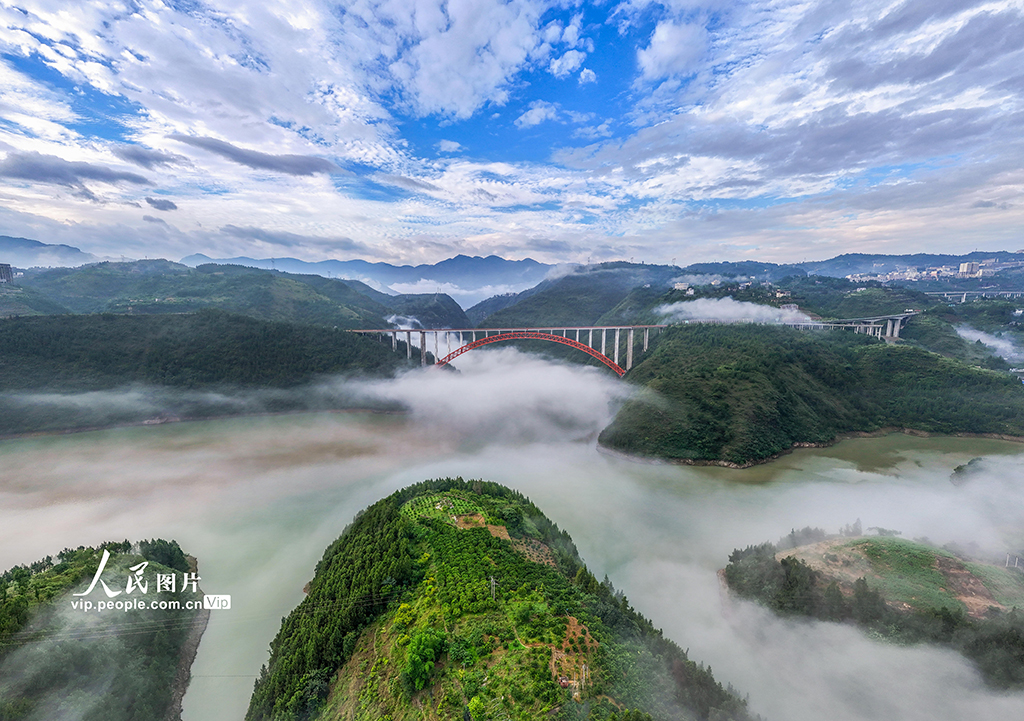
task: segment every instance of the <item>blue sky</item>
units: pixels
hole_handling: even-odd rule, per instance
[[[272,0],[259,2],[10,0],[0,10],[0,233],[70,244],[100,256],[179,258],[191,254],[434,262],[458,253],[565,262],[627,258],[650,262],[758,259],[780,261],[825,258],[845,252],[889,253],[1022,248],[1024,169],[1024,1],[849,2],[831,0],[556,2],[536,0],[353,0],[343,3]]]

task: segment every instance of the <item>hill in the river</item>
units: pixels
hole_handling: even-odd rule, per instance
[[[1024,688],[1024,571],[979,561],[922,543],[888,536],[829,537],[811,544],[780,550],[770,543],[734,551],[723,574],[730,589],[740,596],[760,602],[781,615],[802,616],[827,621],[856,623],[878,636],[902,643],[928,642],[950,646],[974,662],[988,684],[998,688]],[[818,529],[803,529],[801,535],[826,535]]]
[[[570,538],[519,493],[489,482],[442,479],[410,486],[366,508],[325,552],[304,599],[283,622],[253,693],[246,719],[392,720],[576,719],[749,719],[744,702],[640,615],[608,581],[599,582],[582,563]]]
[[[185,579],[197,571],[195,558],[187,557],[175,541],[153,540],[139,543],[113,542],[94,548],[65,549],[55,558],[47,557],[28,566],[18,566],[0,575],[0,720],[43,721],[54,719],[80,719],[84,721],[147,721],[180,719],[181,703],[190,678],[190,669],[210,613],[203,609],[203,592],[199,586],[186,586]],[[174,589],[157,588],[157,575],[175,578]],[[103,569],[98,586],[93,580],[102,563]]]
[[[796,445],[830,443],[842,434],[901,428],[933,433],[964,433],[1024,437],[1024,388],[1013,375],[974,367],[915,347],[892,345],[849,331],[808,332],[787,327],[749,324],[672,326],[657,336],[652,348],[625,377],[644,388],[622,406],[613,422],[600,434],[600,444],[625,453],[686,462],[707,462],[742,465],[765,460]]]

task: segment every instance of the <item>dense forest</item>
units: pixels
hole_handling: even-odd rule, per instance
[[[609,581],[599,582],[581,561],[570,538],[520,494],[491,482],[438,479],[405,488],[365,509],[325,552],[303,601],[285,620],[270,649],[270,659],[256,683],[246,719],[486,719],[747,719],[746,705],[636,611]]]
[[[740,596],[759,602],[781,615],[808,617],[830,622],[853,622],[876,636],[901,643],[933,643],[951,646],[975,663],[988,685],[1003,689],[1024,689],[1024,606],[1017,607],[1024,595],[1024,575],[1008,569],[960,561],[951,552],[892,537],[858,537],[825,551],[825,559],[850,564],[850,559],[837,557],[846,547],[866,557],[873,580],[861,576],[849,588],[797,557],[777,555],[778,547],[770,543],[734,550],[724,573],[730,589]],[[982,618],[969,615],[963,603],[950,592],[951,579],[937,569],[952,566],[959,577],[972,573],[980,582],[992,587],[996,597],[1006,596],[1007,611],[992,605]]]
[[[326,394],[281,392],[285,389],[301,389],[327,375],[387,376],[407,365],[404,340],[396,354],[388,344],[366,336],[305,325],[266,322],[210,309],[193,314],[128,316],[108,314],[51,316],[0,320],[0,433],[7,434],[137,423],[153,419],[208,417],[250,412],[274,412],[344,408],[367,401],[345,397],[340,391]],[[122,403],[105,402],[96,392],[112,389],[130,393]],[[80,394],[80,402],[60,402],[61,394]]]
[[[179,718],[180,701],[189,680],[188,670],[206,622],[208,611],[185,609],[185,602],[202,602],[201,589],[186,588],[182,578],[195,569],[176,542],[154,539],[133,545],[129,541],[105,543],[95,548],[63,549],[55,559],[49,556],[27,566],[18,566],[0,575],[0,721],[44,721],[57,718],[73,718],[85,721],[147,721]],[[77,598],[71,594],[86,592],[105,552],[110,554],[101,578],[115,591],[125,592],[128,577],[143,581],[147,590],[127,588],[133,602],[164,602],[177,608],[81,610],[83,600],[106,601],[106,597],[99,586],[87,597]],[[155,574],[173,574],[176,579],[174,591],[156,589]]]
[[[810,333],[785,327],[745,325],[674,326],[663,331],[653,349],[626,377],[643,388],[622,407],[612,424],[599,436],[601,445],[631,454],[689,461],[722,461],[739,464],[766,459],[799,443],[828,443],[843,433],[866,432],[892,427],[947,434],[970,433],[1024,436],[1024,388],[1014,376],[973,367],[915,347],[887,345],[876,339],[844,331]]]
[[[403,355],[392,352],[391,346],[361,335],[294,324],[261,321],[216,310],[206,310],[199,313],[162,316],[131,316],[108,314],[7,319],[0,322],[0,390],[92,390],[117,387],[132,382],[191,388],[225,385],[253,387],[287,387],[305,383],[321,374],[349,372],[390,373],[406,361]]]

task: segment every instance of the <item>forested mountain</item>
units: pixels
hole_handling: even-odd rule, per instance
[[[604,263],[577,268],[560,278],[547,280],[535,287],[518,295],[514,303],[506,304],[492,299],[483,302],[494,308],[502,307],[487,315],[479,323],[479,327],[521,327],[551,325],[593,325],[605,313],[613,308],[635,288],[647,285],[667,290],[672,279],[678,275],[679,269],[673,266],[659,266],[624,263]],[[467,311],[474,317],[479,317],[483,303]]]
[[[626,378],[654,393],[640,392],[627,402],[600,436],[602,445],[628,453],[688,462],[722,462],[741,465],[769,458],[799,443],[829,443],[843,433],[874,431],[892,427],[939,433],[970,433],[1024,436],[1024,387],[1013,375],[970,366],[915,347],[888,345],[876,339],[846,331],[808,332],[780,326],[740,324],[677,326],[666,329]]]
[[[488,286],[533,285],[541,281],[551,266],[526,258],[517,262],[491,255],[486,257],[458,255],[435,264],[405,265],[398,266],[388,263],[359,260],[330,260],[311,262],[290,258],[257,259],[249,257],[213,259],[201,253],[182,258],[181,263],[192,266],[197,266],[211,263],[239,265],[264,269],[275,269],[300,274],[328,274],[338,277],[372,280],[384,286],[399,285],[412,285],[428,281],[440,284],[448,283],[464,288],[480,288]]]
[[[0,235],[0,262],[10,264],[16,267],[25,268],[40,266],[73,266],[96,261],[96,257],[75,247],[62,244],[49,244],[26,238],[6,236]]]
[[[386,376],[407,365],[404,340],[398,351],[367,336],[313,326],[267,322],[210,309],[191,314],[127,316],[110,314],[0,319],[0,434],[51,431],[235,414],[365,407],[366,400],[347,397],[341,388],[313,392],[308,386],[329,375]],[[116,389],[119,393],[108,398],[98,391]],[[280,392],[302,386],[302,392]]]
[[[181,387],[209,387],[219,385],[254,387],[291,387],[323,374],[347,372],[390,373],[405,362],[404,355],[393,353],[391,347],[361,335],[292,324],[261,321],[216,310],[207,310],[197,313],[166,316],[122,316],[109,314],[8,319],[0,322],[4,342],[0,346],[0,389],[96,390],[136,382]]]
[[[228,265],[205,265],[194,268],[164,260],[146,260],[121,263],[106,262],[75,268],[61,268],[29,273],[19,284],[52,301],[56,312],[63,308],[75,313],[96,313],[100,312],[142,314],[186,313],[205,308],[216,308],[265,320],[295,322],[343,328],[367,328],[386,327],[385,318],[392,315],[413,316],[427,327],[466,327],[468,319],[454,300],[442,294],[388,296],[360,282],[331,279],[316,275],[299,275]]]
[[[186,585],[183,578],[197,571],[196,560],[186,556],[176,542],[159,539],[137,543],[111,542],[95,548],[63,549],[55,560],[51,555],[27,566],[18,566],[0,575],[0,719],[7,721],[48,721],[52,719],[80,719],[84,721],[144,721],[180,719],[181,702],[190,678],[189,672],[210,612],[185,608],[188,601],[202,605],[202,587]],[[107,553],[101,580],[119,593],[108,608],[101,610],[97,603],[110,601],[101,587],[90,584],[103,560]],[[175,577],[174,591],[156,587],[156,574]],[[125,586],[128,577],[146,586]],[[149,608],[152,602],[167,604],[170,608]],[[126,610],[126,598],[134,605]]]
[[[409,720],[555,719],[628,721],[692,719],[748,720],[746,704],[633,609],[609,581],[598,582],[579,558],[572,540],[523,495],[494,483],[458,479],[432,480],[403,489],[365,509],[323,555],[305,599],[283,622],[251,698],[247,720],[335,719],[348,721]]]

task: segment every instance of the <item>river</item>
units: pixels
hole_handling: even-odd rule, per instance
[[[62,548],[116,539],[173,538],[198,558],[205,593],[232,595],[232,609],[214,612],[198,653],[182,717],[187,721],[240,719],[281,618],[297,604],[322,552],[360,509],[404,485],[439,476],[491,479],[524,492],[571,535],[595,576],[607,575],[635,606],[719,678],[749,695],[752,710],[774,720],[1024,718],[1024,694],[999,694],[986,690],[969,664],[952,652],[926,647],[902,648],[873,642],[846,626],[779,620],[747,603],[724,610],[716,575],[733,548],[777,539],[795,527],[820,526],[831,532],[860,518],[863,526],[899,529],[905,537],[975,545],[994,554],[1024,546],[1024,447],[997,440],[895,436],[845,441],[828,449],[801,449],[768,464],[743,470],[638,463],[601,453],[593,440],[623,394],[623,385],[594,369],[568,368],[521,357],[510,350],[467,362],[461,375],[412,373],[392,383],[365,383],[362,391],[405,401],[409,415],[354,413],[285,415],[170,424],[0,441],[0,569],[55,554]],[[949,481],[952,468],[983,456],[983,472],[959,487]]]

